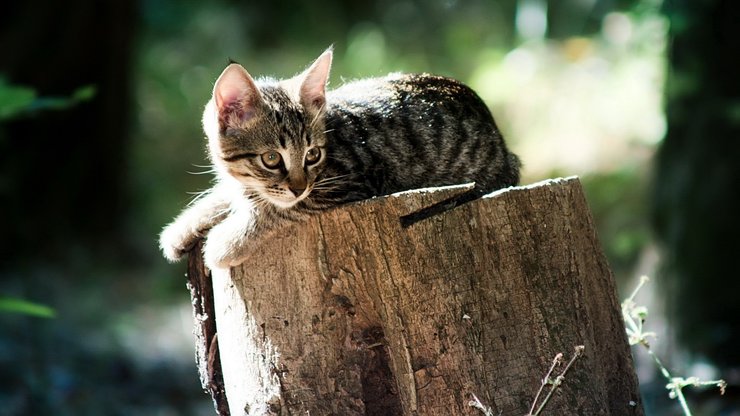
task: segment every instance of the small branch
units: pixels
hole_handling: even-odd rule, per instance
[[[563,382],[565,378],[565,375],[573,364],[583,353],[585,346],[580,345],[575,347],[573,355],[563,370],[562,373],[553,380],[550,378],[555,368],[562,360],[563,354],[559,353],[556,355],[548,372],[543,379],[540,387],[532,403],[530,410],[526,416],[536,416],[540,415],[542,411],[556,390]],[[534,410],[541,394],[547,384],[553,385],[549,391],[535,413]]]
[[[494,416],[493,411],[491,408],[482,404],[475,394],[471,393],[472,398],[473,399],[468,402],[468,406],[475,408],[479,410],[486,416]]]
[[[581,356],[585,348],[583,345],[575,347],[574,354],[566,366],[563,371],[555,380],[551,389],[536,412],[535,412],[533,416],[539,415],[542,411],[552,395],[555,391],[562,383],[565,375],[577,358]]]
[[[623,302],[627,303],[626,302],[634,303],[634,299],[643,286],[650,280],[648,276],[644,275],[642,275],[638,284],[629,297]]]
[[[542,379],[540,387],[532,403],[531,407],[527,416],[529,416],[533,414],[536,405],[539,399],[539,397],[543,390],[546,385],[550,383],[550,377],[555,367],[562,362],[563,353],[558,353],[554,358],[551,366],[549,370],[543,379]]]
[[[727,384],[723,379],[717,380],[703,381],[696,377],[685,378],[672,376],[666,367],[651,348],[648,337],[656,337],[655,333],[651,332],[645,332],[643,326],[648,314],[647,308],[643,306],[637,306],[634,299],[638,292],[649,279],[647,276],[641,276],[640,281],[635,289],[632,293],[622,304],[622,312],[630,345],[639,345],[643,346],[651,357],[662,374],[669,383],[665,386],[669,391],[669,398],[678,400],[685,416],[692,416],[689,406],[682,392],[683,388],[689,386],[717,386],[720,390],[720,394],[724,394]]]

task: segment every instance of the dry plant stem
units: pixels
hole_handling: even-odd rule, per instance
[[[692,416],[692,414],[690,410],[683,394],[682,395],[682,390],[680,385],[677,384],[672,387],[672,391],[675,395],[679,402],[686,416]],[[669,386],[674,383],[669,383],[668,387]]]
[[[468,401],[468,406],[475,408],[481,411],[486,416],[494,416],[491,408],[484,405],[481,402],[475,394],[471,393],[472,398],[473,400]]]
[[[662,362],[652,350],[647,342],[643,342],[641,343],[653,359],[663,375],[669,382],[666,387],[672,392],[668,395],[672,396],[678,400],[685,415],[688,416],[692,416],[692,414],[685,397],[682,392],[682,388],[687,385],[683,383],[684,379],[680,377],[672,377],[668,370],[662,363]],[[704,383],[708,385],[712,383]]]
[[[723,380],[702,381],[695,377],[690,377],[686,379],[682,377],[673,377],[666,367],[652,349],[646,337],[652,336],[655,337],[655,333],[643,331],[643,324],[648,311],[645,308],[636,306],[634,299],[638,292],[649,279],[647,276],[641,276],[640,281],[635,289],[632,293],[622,304],[622,309],[630,344],[634,345],[638,344],[643,346],[654,361],[662,374],[668,382],[666,388],[670,391],[669,396],[678,400],[685,416],[692,416],[689,406],[682,392],[682,388],[692,385],[695,386],[704,386],[715,385],[720,389],[720,393],[723,394],[727,383]]]
[[[585,348],[583,345],[575,346],[574,354],[560,375],[556,377],[550,390],[540,406],[533,416],[538,416],[542,411],[555,391],[562,383],[565,375],[574,362],[581,356]]]
[[[626,300],[625,302],[634,302],[634,299],[643,286],[649,281],[649,277],[645,275],[642,275],[638,284],[631,294]]]
[[[551,366],[549,370],[543,379],[542,379],[540,387],[532,403],[531,407],[527,416],[533,415],[535,407],[544,388],[548,384],[551,375],[555,367],[562,361],[563,353],[558,353],[554,358]]]

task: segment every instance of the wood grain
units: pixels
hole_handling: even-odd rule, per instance
[[[398,218],[470,189],[466,186],[414,191],[344,206],[284,229],[268,239],[255,242],[251,258],[237,269],[213,271],[214,304],[225,390],[232,415],[481,415],[480,411],[468,406],[473,394],[495,414],[524,416],[554,356],[561,351],[569,358],[576,345],[585,345],[585,354],[569,370],[567,379],[542,412],[548,415],[642,415],[642,408],[612,275],[601,250],[579,180],[568,178],[500,191],[404,228]]]

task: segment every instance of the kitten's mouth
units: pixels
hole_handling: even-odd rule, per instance
[[[310,189],[307,189],[296,197],[288,194],[288,193],[277,195],[268,195],[267,198],[272,204],[280,208],[287,209],[294,207],[298,203],[307,197],[310,193]]]

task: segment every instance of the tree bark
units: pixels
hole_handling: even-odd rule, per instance
[[[595,234],[593,223],[578,180],[571,178],[501,191],[403,228],[399,218],[466,190],[466,186],[421,190],[365,201],[331,210],[255,243],[252,257],[240,267],[212,272],[215,315],[225,391],[231,415],[472,415],[484,413],[469,404],[475,397],[495,415],[526,415],[555,354],[563,352],[567,362],[577,344],[585,346],[585,353],[573,363],[562,385],[546,404],[542,415],[642,415],[642,408],[613,279]],[[205,270],[199,265],[190,269],[191,278]],[[564,363],[552,375],[561,373]]]

